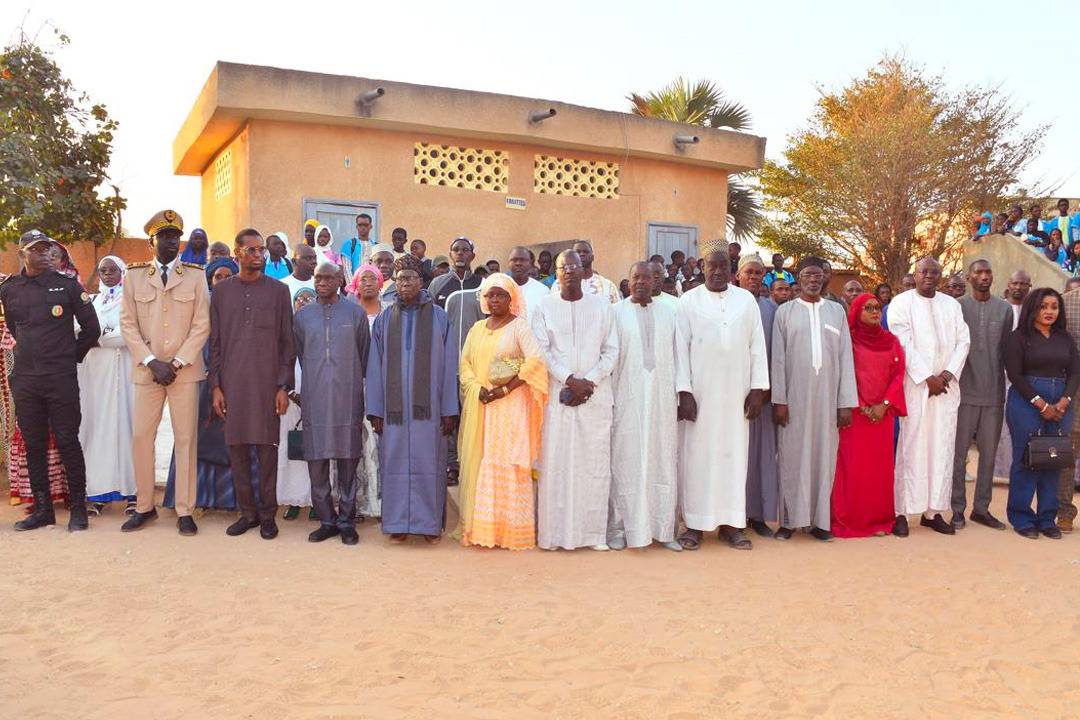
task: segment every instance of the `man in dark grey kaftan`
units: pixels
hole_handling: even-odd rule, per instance
[[[346,545],[356,544],[358,537],[355,527],[357,492],[356,470],[362,451],[364,404],[364,376],[369,350],[369,333],[366,312],[359,304],[342,300],[339,292],[342,274],[339,266],[327,263],[319,267],[314,276],[317,301],[302,308],[294,317],[294,336],[303,378],[301,401],[301,414],[303,429],[303,453],[309,469],[312,503],[321,525],[309,535],[309,541],[318,542],[339,534]],[[331,494],[330,472],[331,462],[335,463],[337,472],[338,507],[336,513]]]

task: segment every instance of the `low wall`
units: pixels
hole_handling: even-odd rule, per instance
[[[1058,265],[1050,260],[1039,250],[1025,244],[1015,236],[1007,235],[987,235],[976,241],[966,242],[964,249],[964,268],[965,273],[972,262],[978,259],[984,259],[989,261],[994,272],[992,292],[999,296],[1003,293],[1008,283],[1010,275],[1017,270],[1023,269],[1031,275],[1033,288],[1050,287],[1063,292],[1066,280],[1071,276]]]
[[[121,238],[114,241],[110,241],[101,246],[96,246],[91,242],[79,242],[66,246],[84,282],[90,291],[96,291],[97,283],[95,271],[97,264],[102,257],[113,255],[119,257],[127,263],[151,260],[152,254],[146,238]],[[0,254],[0,272],[11,274],[18,272],[21,268],[17,243],[10,243]]]

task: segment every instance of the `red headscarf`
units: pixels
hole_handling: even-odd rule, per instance
[[[873,294],[863,293],[854,300],[848,314],[848,322],[853,344],[865,347],[874,351],[887,351],[892,349],[896,340],[895,336],[876,323],[871,326],[861,321],[861,315],[863,308],[868,301],[877,299]]]

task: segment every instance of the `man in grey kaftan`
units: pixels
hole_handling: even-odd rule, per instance
[[[367,413],[379,438],[379,457],[382,488],[382,532],[396,536],[419,533],[433,539],[441,535],[445,522],[447,436],[459,413],[457,373],[459,351],[444,310],[435,305],[427,291],[420,291],[419,261],[409,254],[395,260],[395,281],[399,295],[398,303],[383,310],[373,324],[367,372]],[[411,267],[410,258],[415,261],[416,268]]]
[[[858,406],[852,348],[845,310],[840,304],[824,300],[821,294],[823,274],[818,258],[808,257],[801,262],[798,276],[803,295],[776,310],[773,328],[771,381],[774,418],[778,426],[779,475],[781,492],[781,527],[775,535],[780,539],[789,539],[794,529],[810,526],[815,537],[824,540],[831,539],[831,496],[839,441],[838,426],[851,424],[851,409]]]
[[[354,544],[358,539],[355,528],[357,488],[356,468],[362,453],[364,406],[364,376],[369,350],[369,333],[366,312],[360,305],[342,300],[339,292],[341,272],[338,266],[327,263],[319,267],[315,275],[317,301],[302,308],[294,318],[294,331],[297,353],[304,380],[301,398],[301,416],[303,428],[303,456],[308,463],[312,502],[321,526],[308,536],[310,541],[317,542],[339,534],[345,544]],[[335,511],[331,494],[330,471],[331,462],[335,462],[337,473],[338,507]]]
[[[779,495],[779,482],[777,462],[777,430],[773,420],[771,402],[766,401],[759,416],[749,422],[748,465],[746,491],[746,505],[747,525],[761,536],[770,537],[773,533],[766,523],[778,521]],[[752,294],[757,300],[766,346],[766,351],[771,366],[773,322],[778,306],[770,297],[759,297],[765,274],[765,265],[757,252],[740,257],[738,274],[739,286]]]

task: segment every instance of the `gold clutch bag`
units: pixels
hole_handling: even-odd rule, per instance
[[[504,358],[496,357],[491,362],[489,369],[489,380],[496,388],[504,385],[511,381],[519,372],[523,363],[523,358]]]

